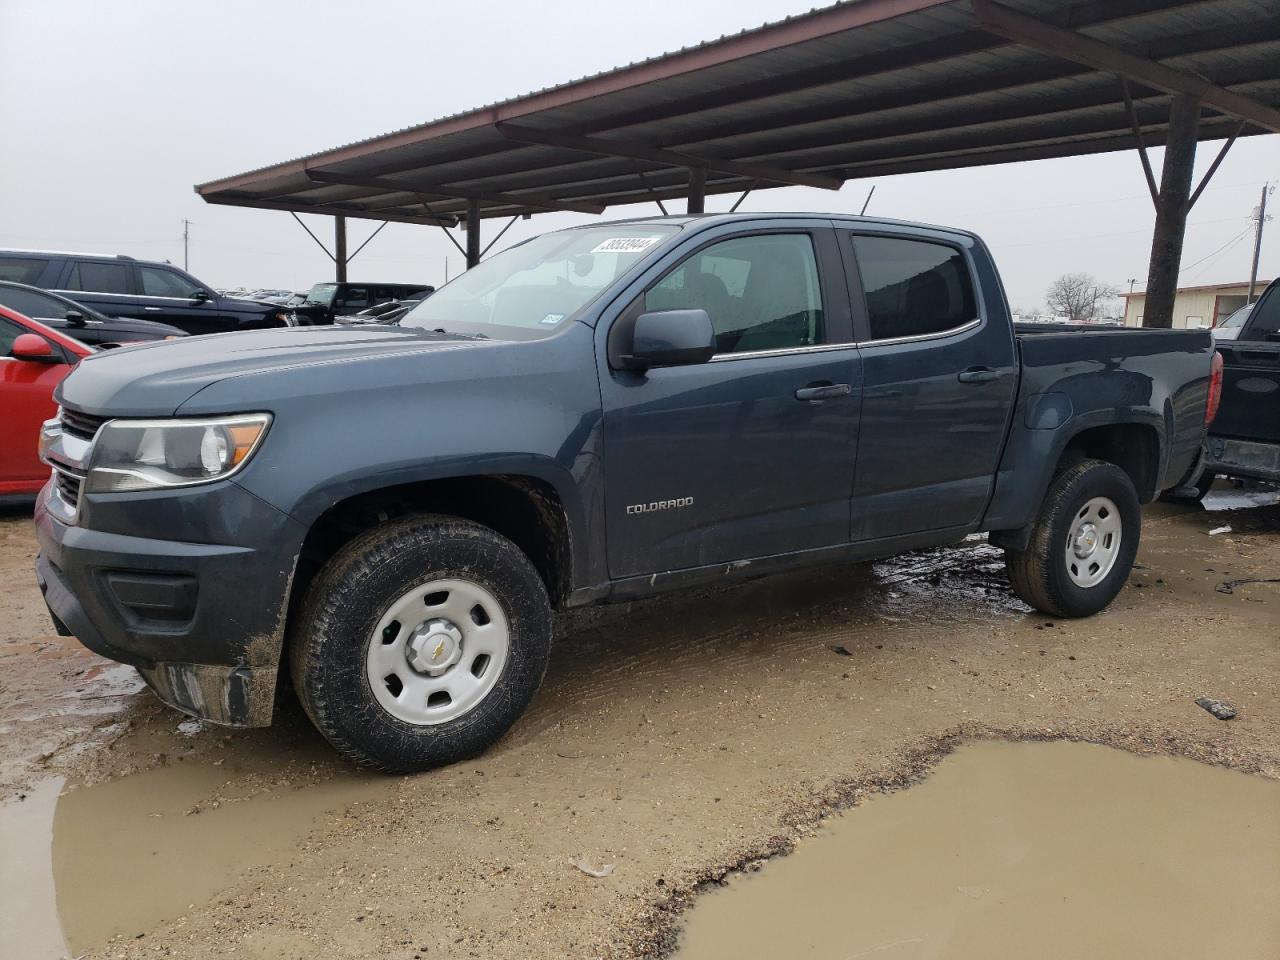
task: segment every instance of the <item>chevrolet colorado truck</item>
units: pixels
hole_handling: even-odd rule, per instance
[[[533,699],[547,664],[556,609],[949,543],[981,530],[1006,551],[1013,589],[1034,608],[1061,617],[1100,612],[1123,586],[1139,545],[1140,504],[1189,479],[1205,437],[1214,353],[1209,332],[1014,326],[994,263],[982,241],[965,231],[842,216],[769,214],[654,218],[570,228],[522,242],[464,274],[415,307],[399,326],[299,327],[160,344],[85,359],[59,388],[60,415],[45,424],[40,444],[54,475],[37,502],[37,578],[58,627],[104,656],[136,666],[157,695],[182,711],[226,725],[267,725],[285,671],[314,724],[343,755],[384,771],[413,771],[474,755],[499,738]]]

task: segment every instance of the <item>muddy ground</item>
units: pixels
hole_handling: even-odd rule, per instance
[[[22,957],[247,957],[251,958],[628,957],[668,952],[693,894],[737,866],[789,849],[829,812],[916,780],[966,738],[1074,739],[1200,760],[1280,781],[1280,583],[1223,584],[1280,575],[1280,497],[1222,488],[1201,509],[1159,504],[1147,508],[1139,567],[1109,611],[1088,620],[1062,621],[1032,613],[1010,594],[998,553],[980,540],[879,563],[784,575],[730,588],[574,613],[563,619],[547,681],[528,714],[502,742],[480,759],[411,778],[358,774],[334,758],[290,701],[269,731],[226,731],[185,720],[140,689],[135,676],[54,635],[31,575],[34,546],[29,520],[12,512],[0,519],[0,825],[10,856],[0,857],[0,952]],[[1202,695],[1230,701],[1240,715],[1220,722],[1193,702]],[[591,877],[569,861],[614,869],[607,877]]]

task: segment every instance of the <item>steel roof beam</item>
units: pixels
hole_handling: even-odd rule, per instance
[[[1274,132],[1280,132],[1280,111],[1260,104],[1193,75],[1175,70],[1155,61],[1136,56],[1072,30],[1062,29],[1024,15],[991,0],[971,0],[974,12],[984,30],[1052,56],[1116,74],[1168,93],[1196,98],[1201,103],[1240,119],[1245,119]]]
[[[458,218],[450,216],[424,216],[383,212],[342,204],[308,204],[296,201],[292,202],[259,199],[255,197],[222,193],[203,197],[207,202],[215,204],[312,214],[440,226],[456,226]]]
[[[541,130],[508,123],[499,123],[494,126],[503,136],[512,141],[579,151],[604,156],[646,161],[668,166],[713,172],[755,180],[791,185],[807,186],[838,191],[843,183],[839,178],[734,161],[694,156],[634,142],[582,136],[567,133]]]
[[[562,200],[540,194],[526,194],[518,196],[503,192],[487,191],[440,184],[415,184],[384,177],[369,176],[308,169],[305,175],[314,182],[366,188],[392,193],[408,193],[416,196],[437,199],[475,200],[546,211],[567,211],[595,214],[603,213],[604,205],[596,203]]]

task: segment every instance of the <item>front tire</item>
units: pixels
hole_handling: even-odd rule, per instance
[[[519,717],[538,689],[548,661],[553,627],[547,589],[530,561],[513,543],[488,528],[455,518],[422,516],[387,523],[356,538],[329,561],[309,588],[290,646],[291,674],[302,705],[316,727],[337,750],[360,765],[391,773],[419,771],[475,756],[497,740]]]
[[[1050,486],[1037,517],[1027,550],[1006,550],[1006,563],[1015,594],[1041,612],[1062,617],[1084,617],[1099,612],[1113,600],[1126,582],[1138,550],[1142,514],[1136,491],[1128,475],[1115,465],[1097,460],[1082,460],[1057,475]]]

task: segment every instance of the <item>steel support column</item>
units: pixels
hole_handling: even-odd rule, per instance
[[[687,214],[700,214],[705,212],[705,191],[706,169],[702,167],[694,167],[690,169]]]
[[[1192,95],[1178,94],[1173,97],[1159,193],[1156,199],[1156,217],[1144,307],[1143,326],[1171,328],[1191,190],[1201,107],[1200,100]]]
[[[347,250],[346,217],[339,215],[334,217],[335,227],[335,251],[334,256],[336,281],[340,283],[347,282],[347,265],[348,261]]]
[[[480,262],[481,255],[480,220],[480,201],[476,197],[467,200],[466,225],[466,263],[468,270]]]

